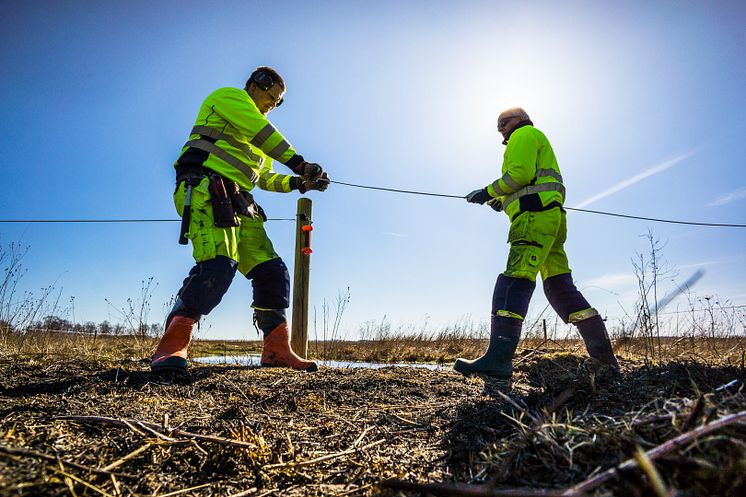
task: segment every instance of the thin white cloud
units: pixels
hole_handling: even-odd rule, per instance
[[[382,235],[392,236],[395,237],[402,238],[406,238],[410,235],[406,234],[393,232],[381,232]]]
[[[699,147],[674,158],[660,163],[630,178],[619,183],[604,191],[589,198],[574,207],[576,208],[582,208],[627,188],[649,177],[664,171],[678,164],[698,152],[703,147]]]
[[[633,273],[618,273],[616,274],[609,274],[594,278],[586,282],[582,282],[580,286],[587,287],[597,287],[608,291],[627,287],[636,284],[637,280]]]
[[[740,200],[741,199],[746,198],[746,186],[739,189],[725,194],[720,196],[712,202],[706,205],[710,207],[723,205]]]
[[[676,266],[676,269],[683,269],[698,268],[704,266],[723,264],[731,262],[731,261],[725,259],[723,260],[717,260],[705,261],[693,263],[685,264]]]
[[[712,260],[708,260],[697,262],[689,263],[681,265],[677,265],[674,269],[683,269],[696,268],[704,266],[724,264],[729,264],[738,263],[746,257],[746,254],[743,253],[739,253],[732,256],[719,259]]]

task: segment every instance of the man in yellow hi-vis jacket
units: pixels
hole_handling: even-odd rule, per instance
[[[152,359],[152,371],[185,371],[187,367],[187,352],[195,323],[218,305],[238,271],[252,281],[254,320],[265,336],[261,363],[265,366],[280,366],[315,372],[317,365],[298,356],[291,349],[285,309],[289,307],[290,280],[286,265],[274,250],[263,225],[266,218],[261,208],[254,201],[250,192],[256,184],[262,189],[275,192],[325,190],[330,182],[319,164],[306,162],[267,119],[267,114],[282,103],[286,88],[283,78],[271,67],[259,67],[251,74],[244,88],[221,88],[210,94],[202,104],[188,140],[175,164],[177,185],[174,200],[177,211],[182,217],[182,243],[191,240],[195,264],[178,293],[175,304],[167,319],[165,332]],[[275,160],[283,164],[296,174],[285,175],[274,172],[271,166]]]
[[[564,245],[567,233],[565,212],[563,208],[565,189],[554,152],[545,135],[534,127],[527,113],[522,108],[511,108],[501,113],[498,119],[498,131],[503,135],[506,148],[501,172],[502,176],[486,187],[472,192],[466,196],[467,202],[490,205],[495,210],[503,210],[511,220],[508,241],[510,248],[506,270],[498,276],[493,295],[490,344],[484,355],[474,360],[457,359],[453,368],[464,374],[480,373],[500,378],[510,378],[512,374],[512,360],[535,285],[536,275],[541,273],[545,295],[552,306],[565,323],[572,323],[576,325],[590,355],[598,364],[618,368],[604,322],[574,285]]]

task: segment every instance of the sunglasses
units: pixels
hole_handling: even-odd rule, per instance
[[[273,108],[279,107],[283,102],[285,98],[281,96],[278,101],[276,98],[269,90],[274,86],[271,86],[266,88],[260,84],[256,83],[259,88],[260,89],[268,95],[272,101],[272,104]]]
[[[277,108],[278,107],[284,102],[284,97],[280,97],[279,100],[274,100],[274,97],[268,92],[267,92],[273,100],[273,107]]]
[[[497,124],[498,128],[499,129],[503,128],[513,119],[517,118],[519,116],[508,116],[500,119]]]

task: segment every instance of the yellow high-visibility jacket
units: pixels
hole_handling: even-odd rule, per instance
[[[190,136],[174,166],[178,169],[194,167],[207,168],[237,183],[242,190],[249,191],[256,185],[265,190],[287,192],[293,189],[291,180],[294,176],[275,173],[271,168],[274,159],[294,170],[302,163],[303,159],[259,110],[254,102],[245,90],[236,88],[221,88],[210,94],[202,104]]]
[[[550,143],[543,133],[529,124],[525,124],[514,130],[508,138],[502,166],[502,176],[486,187],[488,193],[502,203],[502,208],[512,221],[519,213],[527,211],[541,211],[564,203],[565,190],[557,161]]]

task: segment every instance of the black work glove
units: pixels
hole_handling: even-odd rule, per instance
[[[467,202],[472,203],[483,204],[493,198],[489,194],[486,187],[481,189],[472,191],[471,193],[467,194],[465,198],[466,198]]]
[[[300,193],[304,193],[310,190],[315,190],[323,192],[329,187],[330,181],[326,172],[323,172],[318,179],[313,181],[307,180],[300,178],[301,182],[298,188]]]
[[[302,176],[305,181],[314,181],[318,180],[321,176],[323,172],[322,168],[319,164],[306,162],[304,161],[299,167],[296,172]]]

